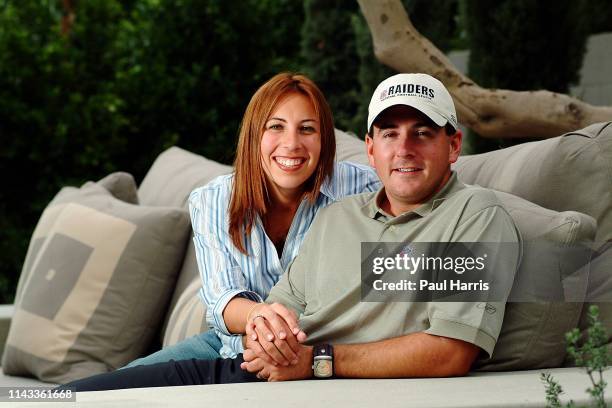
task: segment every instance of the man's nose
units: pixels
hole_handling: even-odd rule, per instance
[[[396,150],[396,155],[400,157],[406,157],[413,156],[415,152],[414,150],[415,148],[414,141],[408,134],[402,134],[398,139]]]

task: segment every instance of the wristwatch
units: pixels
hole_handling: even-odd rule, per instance
[[[313,365],[312,367],[315,378],[328,378],[333,376],[333,347],[329,344],[318,344],[313,347]]]

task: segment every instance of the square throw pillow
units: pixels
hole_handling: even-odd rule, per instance
[[[11,375],[31,375],[48,382],[62,383],[115,369],[138,357],[146,350],[162,319],[182,261],[190,229],[189,216],[183,208],[144,207],[120,201],[100,184],[88,183],[79,189],[63,188],[44,212],[35,231],[27,257],[18,286],[14,314],[2,362],[4,373]]]
[[[97,184],[103,187],[116,198],[127,203],[134,204],[139,204],[138,191],[136,183],[132,175],[125,172],[115,172],[98,181]]]
[[[462,181],[487,187],[517,195],[543,207],[558,211],[577,211],[592,216],[598,222],[594,245],[602,254],[592,261],[587,300],[577,327],[585,334],[588,326],[587,311],[591,304],[599,306],[601,320],[607,329],[608,334],[612,336],[612,273],[612,250],[609,245],[612,240],[612,122],[594,123],[585,128],[570,132],[558,137],[536,142],[525,143],[491,152],[469,156],[462,156],[454,167]],[[607,346],[612,352],[612,337]]]
[[[19,279],[15,301],[17,304],[20,293],[19,288],[23,286],[22,282],[26,277],[31,268],[31,263],[34,259],[46,237],[46,233],[56,220],[59,213],[59,208],[53,205],[56,200],[61,200],[61,194],[58,194],[49,204],[42,214],[30,240],[21,274]],[[114,172],[103,178],[96,183],[108,191],[111,195],[119,200],[132,204],[138,204],[138,190],[134,179],[131,174],[124,172]],[[92,183],[90,181],[84,184],[87,185]]]
[[[596,232],[596,223],[592,217],[572,211],[560,212],[549,210],[510,194],[499,192],[495,193],[512,217],[523,239],[523,250],[521,263],[510,297],[521,301],[507,303],[502,328],[491,358],[484,358],[477,361],[474,367],[481,371],[500,371],[560,367],[563,363],[566,352],[565,333],[577,326],[582,308],[582,302],[586,294],[589,276],[588,261],[588,252],[580,265],[575,264],[575,253],[570,250],[574,246],[592,243]],[[538,279],[545,290],[545,294],[549,294],[552,286],[558,283],[559,292],[573,300],[564,302],[539,300],[542,296],[531,299],[529,295],[538,285]],[[543,253],[544,246],[547,251],[553,246],[560,250]]]

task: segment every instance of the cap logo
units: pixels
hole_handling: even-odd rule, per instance
[[[382,90],[380,96],[380,100],[382,101],[388,98],[396,96],[415,96],[424,97],[430,99],[435,97],[434,90],[426,86],[417,84],[409,83],[405,83],[403,84],[393,85],[386,89]]]

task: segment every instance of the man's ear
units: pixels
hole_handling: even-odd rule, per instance
[[[375,164],[373,152],[373,142],[374,144],[373,137],[368,133],[366,133],[365,137],[366,147],[366,151],[368,158],[368,159],[370,166],[375,168]]]
[[[450,148],[449,161],[451,163],[455,163],[458,159],[461,152],[462,143],[462,139],[463,135],[461,130],[457,129],[456,133],[450,136],[450,143],[449,150]]]

